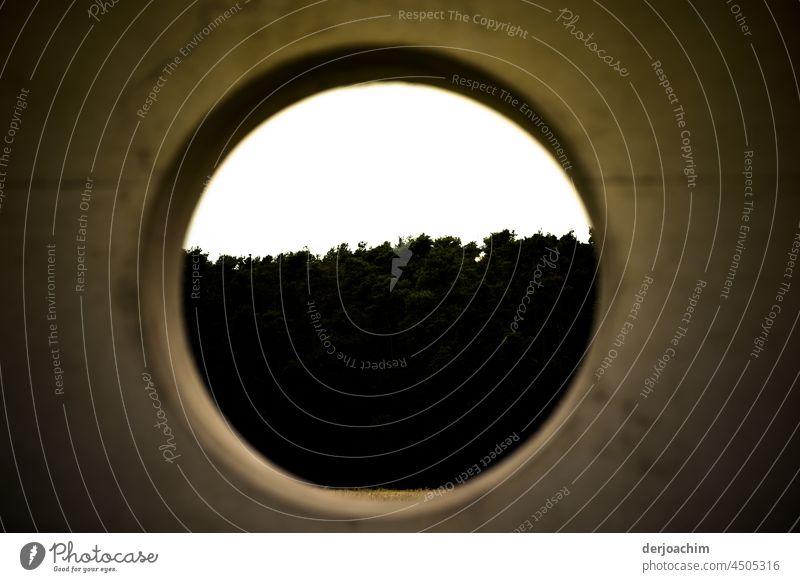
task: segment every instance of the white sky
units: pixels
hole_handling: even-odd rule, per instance
[[[345,241],[353,248],[362,240],[372,246],[388,241],[395,245],[399,236],[458,236],[465,244],[506,228],[526,237],[540,230],[560,236],[572,229],[580,240],[588,240],[588,217],[568,177],[547,150],[507,118],[480,103],[451,92],[424,85],[387,82],[330,90],[296,103],[260,125],[233,150],[213,176],[195,212],[184,247],[199,246],[214,258],[219,254],[266,256],[307,248],[319,255]]]

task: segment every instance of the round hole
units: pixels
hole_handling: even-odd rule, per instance
[[[195,360],[214,400],[234,430],[263,455],[295,477],[328,487],[434,491],[451,488],[492,468],[535,432],[558,402],[583,356],[591,327],[596,267],[587,216],[565,167],[516,123],[481,103],[449,91],[420,84],[385,82],[328,90],[298,102],[263,122],[234,148],[208,182],[185,240],[184,307]]]

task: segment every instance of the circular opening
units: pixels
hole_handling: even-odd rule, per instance
[[[518,125],[487,106],[453,92],[418,84],[383,82],[325,91],[292,105],[265,121],[240,142],[208,180],[185,240],[184,304],[188,333],[200,374],[231,428],[276,465],[304,480],[327,487],[433,491],[454,486],[491,469],[536,431],[563,395],[585,352],[591,328],[596,267],[587,215],[562,163]]]

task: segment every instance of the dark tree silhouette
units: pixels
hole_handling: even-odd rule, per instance
[[[303,251],[275,257],[220,257],[214,262],[200,248],[186,251],[185,306],[189,335],[201,374],[230,425],[269,459],[297,476],[325,486],[410,488],[433,487],[458,481],[471,469],[474,476],[507,455],[541,425],[560,398],[584,355],[591,326],[596,268],[592,242],[580,243],[571,233],[561,237],[539,234],[520,239],[505,230],[486,238],[481,246],[450,237],[433,240],[427,235],[370,248],[363,244],[352,250],[344,244],[319,257]],[[402,246],[412,252],[391,290],[393,262]]]

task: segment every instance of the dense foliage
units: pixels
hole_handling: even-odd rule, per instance
[[[435,487],[456,481],[476,465],[481,472],[505,457],[541,424],[564,391],[583,356],[591,326],[596,265],[591,243],[579,243],[571,233],[560,238],[540,234],[520,239],[505,230],[488,237],[481,246],[449,237],[434,240],[424,235],[402,242],[394,249],[388,242],[374,248],[341,246],[320,257],[301,252],[260,258],[222,256],[213,262],[200,248],[186,251],[185,306],[189,335],[201,371],[214,398],[234,429],[272,461],[303,479],[329,486]],[[392,288],[393,258],[397,277]],[[496,449],[501,452],[483,462]]]

